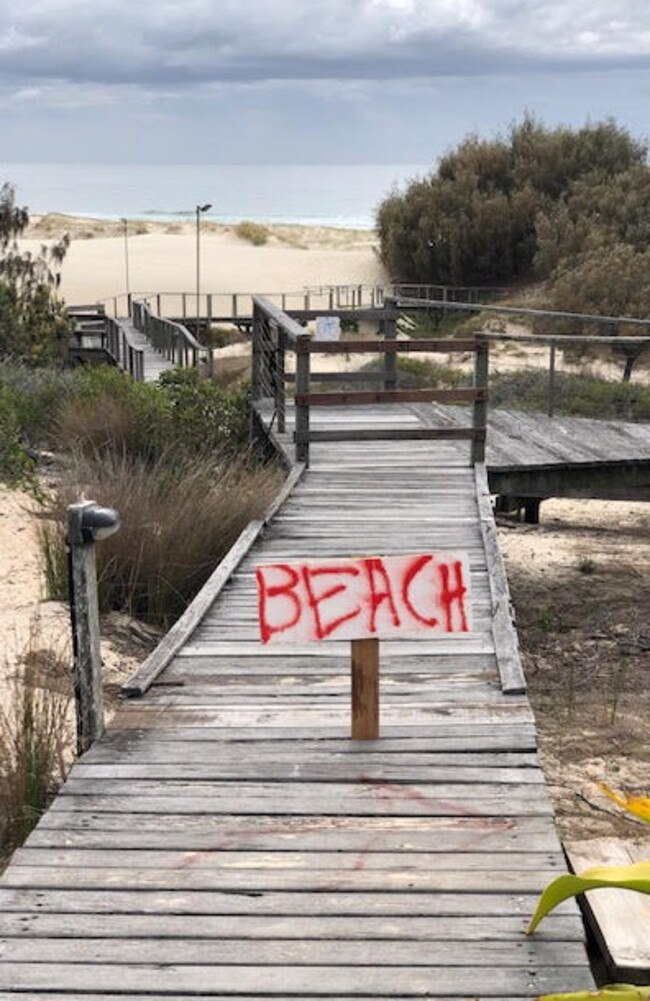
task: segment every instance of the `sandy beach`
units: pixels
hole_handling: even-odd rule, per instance
[[[203,292],[292,292],[312,285],[374,283],[385,281],[387,277],[376,253],[377,241],[372,231],[280,225],[266,227],[268,236],[266,244],[255,246],[236,234],[235,227],[206,222],[201,226],[201,286]],[[61,293],[68,304],[85,303],[124,293],[126,286],[124,232],[120,223],[51,215],[33,219],[22,247],[36,252],[43,242],[58,239],[66,232],[72,237],[62,271]],[[128,250],[130,289],[135,292],[192,292],[196,287],[196,231],[193,223],[173,223],[128,221]]]

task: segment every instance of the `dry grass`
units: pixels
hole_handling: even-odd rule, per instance
[[[274,465],[261,466],[245,454],[238,459],[199,455],[192,457],[162,454],[151,461],[111,451],[92,455],[74,454],[49,510],[49,520],[42,533],[43,560],[52,568],[53,593],[63,588],[65,507],[82,496],[118,509],[123,523],[118,533],[97,547],[100,605],[103,611],[119,609],[139,619],[166,626],[178,617],[250,520],[262,515],[282,482],[282,472]]]
[[[12,677],[12,694],[0,712],[0,862],[25,840],[65,776],[69,761],[70,726],[69,709],[72,691],[70,661],[65,651],[56,651],[44,645],[38,620],[35,619],[20,659],[20,668]]]

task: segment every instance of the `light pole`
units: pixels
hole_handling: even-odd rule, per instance
[[[130,289],[129,266],[128,237],[128,220],[125,217],[121,219],[123,226],[125,262],[125,277],[127,301],[129,305],[129,315],[130,313]]]
[[[212,206],[209,202],[205,204],[196,206],[196,336],[199,337],[200,313],[200,218],[202,214],[210,210]]]

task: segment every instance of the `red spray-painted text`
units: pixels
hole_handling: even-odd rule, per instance
[[[470,632],[469,569],[466,553],[450,553],[344,559],[291,564],[279,563],[258,566],[256,571],[261,642],[304,642],[409,636]]]

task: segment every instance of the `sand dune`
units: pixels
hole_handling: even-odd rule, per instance
[[[254,291],[259,292],[298,291],[307,285],[373,283],[387,280],[376,253],[376,239],[372,232],[289,226],[269,227],[268,243],[257,247],[236,236],[234,228],[207,223],[201,233],[201,289],[206,292]],[[68,303],[90,302],[125,292],[125,246],[119,223],[108,223],[55,216],[36,220],[22,246],[36,251],[44,239],[55,238],[67,230],[73,237],[63,268],[61,292]],[[131,223],[128,245],[130,286],[132,291],[192,292],[196,287],[196,235],[192,224]]]

